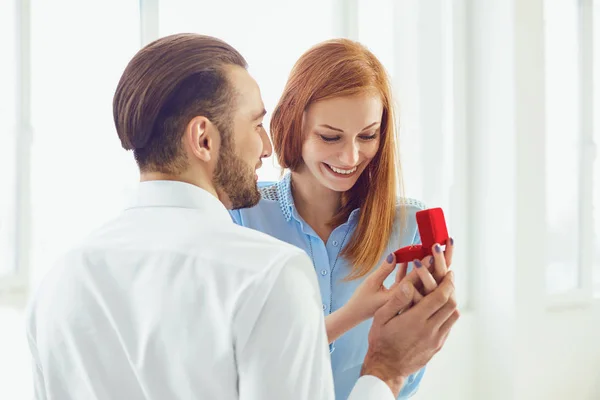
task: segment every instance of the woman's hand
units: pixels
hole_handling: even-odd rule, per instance
[[[395,257],[392,252],[377,269],[373,272],[360,284],[344,307],[357,319],[359,323],[373,316],[375,312],[387,301],[390,290],[384,286],[385,279],[392,273],[396,266]]]
[[[375,312],[387,301],[390,290],[400,283],[407,275],[407,263],[400,263],[395,278],[395,282],[390,289],[386,288],[383,283],[396,266],[394,253],[391,253],[378,269],[365,279],[356,290],[348,302],[343,308],[348,307],[347,311],[357,318],[359,323],[373,316]],[[415,265],[428,266],[422,271],[417,271],[421,268],[414,268],[409,278],[419,293],[414,294],[417,301],[436,287],[446,274],[451,264],[454,246],[453,239],[449,238],[444,252],[438,244],[433,246],[432,251],[433,257],[429,256],[421,260],[415,260]]]
[[[434,244],[431,249],[433,256],[428,256],[421,260],[414,260],[413,263],[415,267],[407,276],[407,263],[400,263],[394,285],[399,284],[403,279],[407,279],[412,283],[416,290],[413,298],[414,304],[418,303],[421,299],[435,289],[446,275],[451,265],[454,247],[454,242],[451,237],[446,244],[446,248],[443,252],[440,244]]]
[[[391,253],[376,271],[372,273],[360,284],[346,304],[336,311],[325,317],[325,322],[329,343],[331,343],[343,334],[365,320],[373,316],[375,312],[388,301],[390,290],[383,285],[386,278],[392,273],[396,266],[394,253]]]
[[[442,251],[440,246],[431,248],[434,255],[426,257],[422,260],[415,260],[415,266],[420,265],[407,274],[407,263],[399,263],[394,283],[389,289],[384,286],[384,282],[396,267],[395,257],[392,252],[382,264],[361,283],[345,305],[325,318],[328,337],[330,344],[344,333],[365,320],[372,317],[378,309],[388,301],[391,290],[405,280],[410,281],[416,289],[413,296],[413,304],[417,303],[427,294],[436,288],[446,274],[452,260],[453,242],[451,238],[446,245],[446,250]]]
[[[432,253],[436,261],[429,269],[437,283],[440,284],[442,280],[445,276],[452,263],[453,252],[454,248],[454,242],[453,238],[449,238],[445,244],[445,250],[442,252],[441,246],[439,244],[435,244],[432,249]],[[436,255],[443,255],[443,259],[444,263],[441,262],[442,260],[437,261]]]

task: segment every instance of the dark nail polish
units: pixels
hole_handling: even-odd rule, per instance
[[[449,238],[449,241],[450,245],[454,245],[454,239],[453,238]]]
[[[393,254],[389,254],[387,257],[386,261],[388,262],[386,263],[392,263],[393,259]]]
[[[414,263],[417,268],[418,268],[422,267],[422,263],[418,260],[415,260]]]
[[[434,259],[435,258],[431,257],[429,259],[429,265],[433,265]]]
[[[441,252],[441,248],[437,243],[435,246],[435,250],[438,254],[439,253]]]

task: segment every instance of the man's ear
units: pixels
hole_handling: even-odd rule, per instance
[[[212,160],[218,153],[218,145],[217,141],[216,128],[206,117],[199,116],[193,118],[188,124],[186,128],[184,140],[191,153],[195,157],[203,161],[208,162]]]

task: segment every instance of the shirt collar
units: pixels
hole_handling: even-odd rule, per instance
[[[284,176],[277,184],[276,188],[277,192],[277,198],[279,202],[280,207],[285,218],[289,222],[292,216],[292,210],[296,211],[295,210],[294,203],[291,190],[291,173],[287,172]]]
[[[291,189],[291,173],[287,172],[284,176],[277,184],[277,198],[279,202],[280,207],[287,222],[289,222],[292,216],[293,215],[298,221],[302,221],[301,217],[298,215],[295,207]],[[356,208],[351,212],[347,222],[354,222],[358,217],[360,208]]]
[[[232,222],[230,215],[224,205],[213,195],[207,191],[197,186],[188,183],[177,181],[156,180],[140,182],[129,203],[128,209],[136,208],[155,207],[169,207],[195,209],[206,213],[224,222]]]

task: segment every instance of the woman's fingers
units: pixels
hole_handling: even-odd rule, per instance
[[[440,282],[445,276],[448,270],[446,262],[446,256],[440,245],[436,243],[432,248],[432,252],[434,261],[434,265],[433,276],[436,282]]]
[[[395,279],[395,283],[399,283],[400,282],[406,277],[407,271],[408,263],[404,262],[398,264],[397,269],[398,267]]]
[[[378,289],[382,286],[385,280],[393,271],[396,266],[394,253],[388,254],[388,256],[377,270],[372,273],[367,279],[372,286]]]
[[[423,285],[423,294],[426,295],[433,291],[437,286],[437,282],[429,271],[426,265],[429,265],[430,261],[430,255],[422,260],[417,260],[419,259],[414,260],[415,269]]]
[[[415,290],[414,289],[413,296],[413,304],[415,305],[419,303],[424,297],[419,291]]]
[[[454,239],[449,237],[446,241],[445,245],[445,252],[444,250],[446,265],[448,269],[449,269],[452,263],[452,260],[454,248]]]

